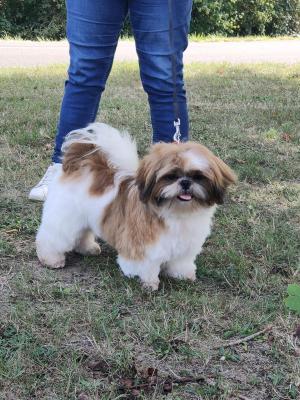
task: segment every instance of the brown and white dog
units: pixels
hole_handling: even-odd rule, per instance
[[[191,142],[176,144],[159,143],[152,146],[148,155],[139,161],[135,144],[127,133],[121,133],[115,129],[104,124],[96,123],[84,129],[72,132],[67,137],[63,146],[64,155],[62,168],[55,177],[49,189],[49,193],[44,206],[41,226],[38,231],[36,242],[38,256],[42,264],[52,268],[64,267],[66,253],[73,250],[83,254],[100,254],[100,248],[94,237],[102,238],[118,251],[118,262],[125,276],[139,276],[144,286],[154,290],[158,288],[160,270],[174,278],[195,280],[196,267],[194,262],[210,232],[213,215],[217,205],[222,203],[226,188],[236,180],[235,175],[229,167],[205,147],[199,144]]]

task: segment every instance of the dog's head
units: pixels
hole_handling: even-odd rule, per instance
[[[136,181],[139,189],[141,201],[150,205],[157,207],[166,207],[175,211],[180,212],[192,211],[200,207],[209,207],[215,204],[222,204],[225,192],[228,186],[236,181],[236,177],[232,170],[227,165],[204,146],[193,142],[189,142],[180,144],[160,143],[153,146],[149,154],[142,159],[138,171]]]

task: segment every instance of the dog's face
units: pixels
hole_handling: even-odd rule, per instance
[[[222,204],[225,192],[228,186],[237,180],[232,170],[221,160],[210,152],[206,147],[196,143],[190,142],[179,144],[170,144],[162,143],[154,145],[149,153],[141,162],[137,176],[137,183],[139,188],[141,201],[155,207],[166,207],[177,212],[189,212],[200,207],[209,207],[215,204]]]

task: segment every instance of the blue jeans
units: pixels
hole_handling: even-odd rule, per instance
[[[187,46],[187,40],[192,4],[192,0],[66,0],[67,10],[67,36],[70,46],[70,62],[57,132],[53,157],[53,162],[60,162],[61,148],[65,135],[72,130],[84,127],[95,120],[101,96],[111,69],[120,31],[124,22],[125,17],[129,14],[138,54],[141,80],[148,97],[150,108],[154,142],[163,141],[168,142],[172,141],[175,132],[174,121],[178,112],[181,123],[181,140],[188,140],[188,116],[183,77],[183,52]],[[174,76],[176,80],[177,113],[174,111]],[[170,41],[169,16],[172,11],[172,38]],[[172,56],[174,61],[172,70]]]

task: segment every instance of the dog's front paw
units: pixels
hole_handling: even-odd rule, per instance
[[[190,281],[194,282],[196,279],[196,271],[191,271],[191,272],[186,274],[182,279],[190,280]]]
[[[125,276],[130,277],[139,277],[142,284],[143,288],[150,291],[154,291],[158,290],[159,284],[159,279],[160,265],[155,263],[150,263],[147,259],[140,261],[126,259],[119,254],[118,261],[120,267]]]
[[[170,263],[165,270],[165,273],[170,277],[176,279],[180,279],[184,280],[195,281],[196,279],[196,267],[194,263],[189,264],[177,262],[175,263]]]
[[[157,291],[159,287],[159,280],[155,281],[149,282],[142,281],[142,285],[145,290],[150,291]]]
[[[196,279],[196,275],[195,271],[193,271],[186,273],[181,272],[167,271],[167,275],[172,278],[177,279],[184,280],[195,281]]]
[[[41,257],[38,255],[39,260],[43,266],[53,269],[59,269],[64,267],[65,265],[65,257],[64,255],[58,256],[53,256],[45,258],[46,257]]]

